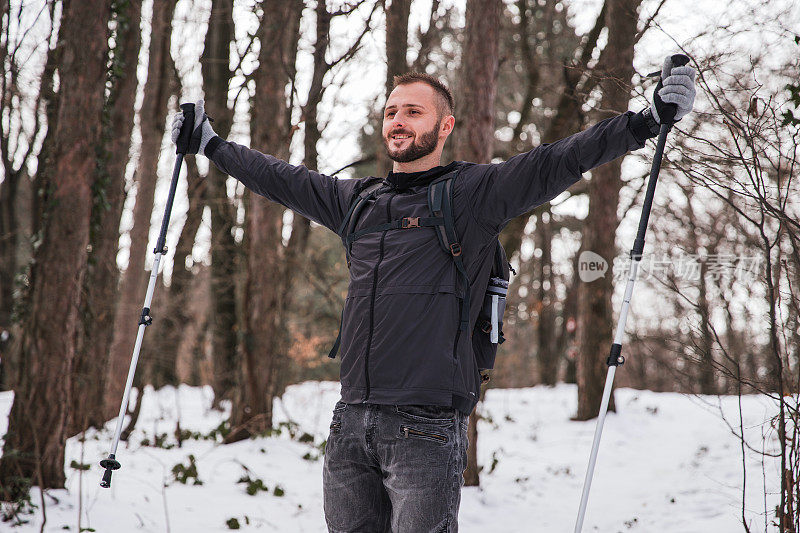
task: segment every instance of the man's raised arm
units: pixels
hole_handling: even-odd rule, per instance
[[[311,170],[301,165],[295,166],[277,158],[229,141],[225,141],[215,134],[204,111],[204,104],[201,99],[195,105],[195,120],[192,137],[196,142],[190,145],[190,153],[203,153],[221,170],[237,179],[252,191],[284,206],[315,222],[335,231],[341,223],[356,180],[340,180]],[[172,138],[175,143],[182,127],[184,118],[181,112],[174,116],[172,126]]]
[[[654,105],[638,113],[628,112],[602,121],[585,130],[555,142],[538,146],[528,152],[517,155],[502,163],[478,166],[482,171],[470,173],[466,185],[471,191],[472,208],[478,221],[489,231],[498,232],[511,220],[554,198],[580,179],[583,173],[644,146],[647,139],[656,136],[659,130],[659,114],[665,104],[677,104],[677,121],[692,109],[694,98],[694,69],[687,66],[671,68],[665,64],[664,72],[669,72],[656,87]]]

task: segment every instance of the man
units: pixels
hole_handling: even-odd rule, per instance
[[[473,304],[465,317],[466,290],[472,302],[480,302],[486,289],[497,235],[510,220],[552,199],[580,179],[582,173],[643,146],[658,130],[658,118],[666,103],[677,104],[677,120],[690,111],[694,100],[694,71],[689,66],[672,69],[669,59],[653,105],[643,112],[621,114],[558,142],[538,147],[498,164],[451,163],[440,167],[442,148],[455,125],[452,94],[439,80],[419,73],[399,76],[385,106],[382,134],[386,150],[394,164],[376,195],[359,213],[353,231],[369,230],[347,244],[350,283],[341,326],[341,399],[335,406],[326,450],[323,479],[325,517],[330,532],[455,532],[467,449],[467,417],[479,398],[480,377],[472,351],[471,333],[480,307]],[[192,133],[201,139],[199,152],[253,191],[283,205],[332,230],[338,231],[358,193],[374,180],[366,179],[338,180],[216,137],[199,101]],[[452,257],[440,249],[435,229],[408,222],[431,216],[428,205],[428,183],[447,174],[454,175],[452,200],[458,242],[451,254],[462,258],[470,282],[462,283]],[[182,129],[183,116],[179,113],[173,122],[173,141]]]

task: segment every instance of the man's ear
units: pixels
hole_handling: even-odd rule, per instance
[[[441,124],[440,133],[445,133],[443,134],[449,135],[453,131],[455,123],[455,118],[452,114],[443,119]]]

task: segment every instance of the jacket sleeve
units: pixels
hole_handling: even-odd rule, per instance
[[[472,201],[472,209],[477,221],[488,231],[498,232],[511,220],[554,198],[578,181],[583,173],[643,146],[652,133],[644,125],[641,115],[628,112],[604,120],[585,130],[550,144],[544,144],[501,163],[474,166],[465,174],[465,183]]]
[[[209,143],[205,150],[205,155],[221,170],[237,179],[252,191],[284,206],[317,223],[336,231],[341,223],[354,185],[356,180],[342,180],[312,171],[304,166],[295,166],[277,158],[215,136]]]

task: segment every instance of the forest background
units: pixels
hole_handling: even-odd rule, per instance
[[[800,230],[796,179],[800,114],[800,6],[790,1],[689,2],[685,0],[341,1],[58,0],[0,3],[0,157],[0,389],[16,392],[0,462],[1,499],[17,499],[32,487],[63,487],[65,439],[117,416],[174,160],[167,124],[180,103],[203,97],[219,135],[340,178],[385,174],[389,167],[380,138],[381,111],[393,75],[415,69],[446,80],[456,96],[456,129],[443,160],[498,161],[578,131],[613,114],[647,107],[664,55],[682,50],[698,73],[696,110],[679,123],[669,138],[623,352],[629,357],[616,379],[619,386],[693,394],[761,394],[775,402],[775,417],[764,424],[779,442],[781,499],[774,520],[786,532],[798,529],[798,409],[800,330]],[[324,357],[334,340],[347,289],[347,272],[339,237],[249,192],[201,158],[187,157],[167,238],[168,247],[134,386],[180,384],[212,385],[216,405],[230,405],[226,443],[264,434],[272,428],[272,400],[295,382],[338,379],[338,362]],[[579,421],[596,417],[625,273],[654,148],[645,148],[595,170],[558,198],[513,221],[500,236],[514,267],[503,343],[488,388],[577,383]],[[471,417],[468,485],[481,482],[475,454],[480,406]],[[593,253],[607,263],[605,275],[591,280],[580,267]],[[135,424],[140,405],[134,403],[125,436]]]

